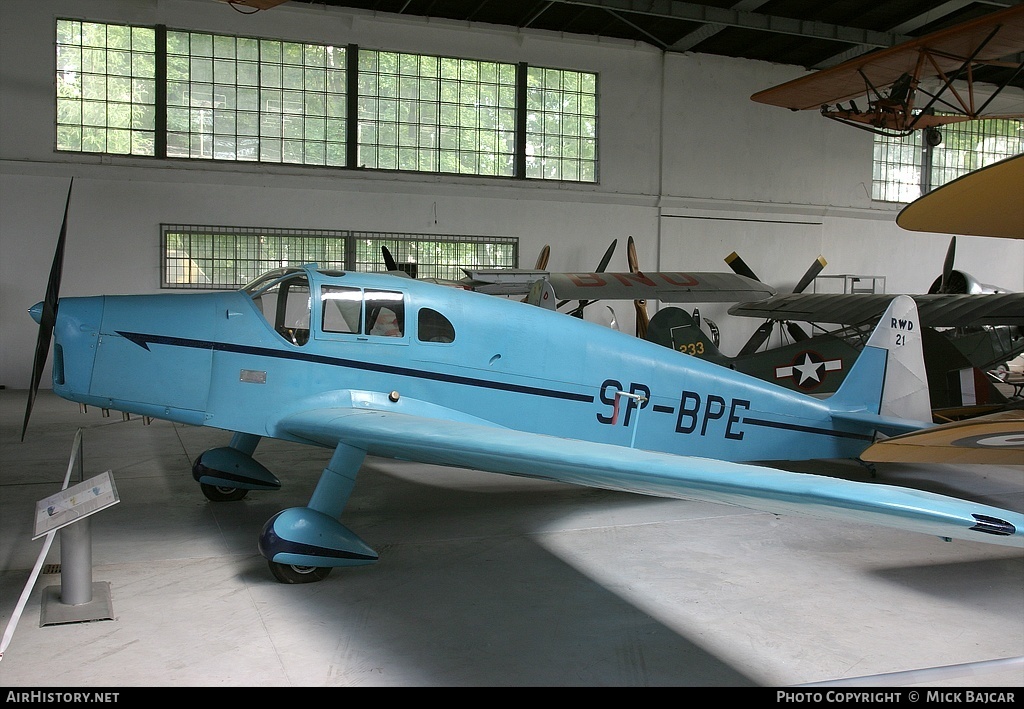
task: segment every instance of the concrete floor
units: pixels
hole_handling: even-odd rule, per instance
[[[319,686],[787,686],[846,679],[849,684],[966,687],[1024,686],[1024,554],[1020,550],[763,513],[699,502],[664,500],[494,475],[368,458],[343,520],[381,554],[376,565],[334,571],[324,582],[294,586],[276,583],[256,547],[263,523],[281,508],[305,504],[330,452],[271,441],[261,443],[256,456],[285,483],[279,492],[250,493],[243,502],[210,504],[191,477],[191,462],[202,450],[229,441],[223,432],[88,411],[40,391],[25,442],[19,442],[27,392],[0,389],[0,619],[9,641],[0,664],[0,687]],[[35,503],[61,490],[76,429],[83,428],[85,478],[111,470],[121,502],[90,517],[93,583],[110,592],[110,619],[42,624],[47,598],[60,598],[60,536],[55,540],[36,583],[29,585],[44,540],[32,540]],[[880,465],[878,481],[927,488],[1017,510],[1024,510],[1024,468],[976,467]],[[869,480],[868,472],[854,462],[794,464],[791,469]],[[20,620],[11,621],[23,593],[29,593]]]

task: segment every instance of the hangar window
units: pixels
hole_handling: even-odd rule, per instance
[[[874,200],[909,203],[930,191],[969,172],[1014,155],[1024,152],[1024,121],[1009,119],[987,119],[948,124],[940,128],[941,142],[937,146],[929,144],[926,131],[916,130],[909,136],[898,138],[876,135],[874,139],[872,192]]]
[[[526,123],[526,177],[529,178],[597,182],[597,74],[530,67],[527,72]]]
[[[359,51],[358,145],[360,166],[371,168],[511,177],[515,170],[516,90],[516,65],[457,58],[368,50]]]
[[[316,263],[323,270],[383,272],[386,268],[382,247],[387,247],[400,269],[415,277],[454,280],[465,276],[464,268],[517,268],[519,263],[518,239],[513,237],[472,235],[439,235],[341,230],[309,230],[273,228],[161,224],[161,288],[238,289],[270,270]]]
[[[597,182],[597,74],[475,59],[374,50],[351,45],[340,46],[169,29],[163,26],[143,27],[58,19],[56,34],[57,64],[57,150],[189,159],[292,164],[559,181]]]
[[[335,166],[345,166],[346,108],[346,48],[335,46],[167,30],[166,37],[166,155],[171,157]]]
[[[56,30],[56,149],[81,152],[154,156],[157,101],[155,87],[156,68],[155,33],[153,28],[106,24],[73,20],[58,20]]]

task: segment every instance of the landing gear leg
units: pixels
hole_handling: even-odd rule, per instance
[[[265,525],[259,541],[259,548],[276,579],[284,583],[307,583],[325,579],[332,567],[368,564],[377,560],[378,554],[350,530],[338,521],[347,503],[355,483],[356,476],[365,458],[365,451],[340,442],[320,479],[307,507],[291,508],[280,512]]]
[[[265,490],[273,490],[280,489],[280,481],[268,470],[252,458],[252,454],[262,437],[249,434],[235,433],[229,446],[207,450],[197,458],[193,465],[193,478],[200,483],[201,490],[208,499],[215,502],[242,500],[250,489]]]

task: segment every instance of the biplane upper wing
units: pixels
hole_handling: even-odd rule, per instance
[[[1024,153],[997,162],[968,173],[930,192],[906,206],[897,217],[896,222],[901,228],[911,231],[1024,239]]]
[[[843,325],[859,325],[869,323],[880,317],[895,295],[891,294],[834,294],[805,293],[776,296],[757,302],[738,303],[729,309],[729,314],[771,320],[825,323]],[[975,294],[924,294],[912,296],[917,303],[922,327],[960,327],[990,325],[1024,325],[1024,293],[1006,292]]]
[[[1024,5],[1016,5],[958,25],[937,31],[892,47],[865,54],[842,63],[753,94],[751,100],[794,110],[820,109],[824,115],[850,122],[864,123],[890,129],[925,128],[950,122],[981,117],[991,98],[979,106],[972,87],[973,81],[972,68],[979,65],[1004,65],[1017,67],[1019,61],[1002,61],[1024,51]],[[912,94],[921,81],[937,78],[942,88],[931,94],[936,111],[950,111],[951,115],[910,115],[913,105]],[[877,100],[894,103],[889,106],[894,112],[870,105],[841,110],[837,104],[864,96],[870,104]],[[881,95],[882,90],[896,85],[904,81],[901,97]],[[966,95],[949,88],[953,81],[958,79],[969,83]],[[984,117],[1018,117],[1019,112],[985,113]],[[909,92],[911,101],[904,101]]]
[[[863,452],[859,458],[869,462],[912,462],[969,464],[1024,465],[1024,410],[1010,409],[897,436],[877,442]]]
[[[293,435],[329,447],[346,441],[372,455],[383,455],[424,463],[459,467],[663,497],[703,500],[776,513],[792,512],[815,518],[874,523],[907,531],[1024,547],[1024,515],[922,491],[877,484],[865,484],[834,478],[708,458],[682,456],[514,430],[472,421],[437,408],[417,416],[393,412],[352,391],[352,406],[306,409],[284,418],[280,425]],[[995,535],[984,522],[988,519],[999,520],[1000,532]]]

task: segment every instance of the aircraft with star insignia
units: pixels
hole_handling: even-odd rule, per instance
[[[677,307],[661,308],[650,321],[647,338],[657,343],[805,393],[824,397],[837,391],[892,296],[885,294],[834,294],[804,293],[804,289],[825,266],[825,259],[819,255],[791,294],[780,294],[757,302],[739,303],[729,309],[729,314],[764,319],[735,357],[724,354],[685,310]],[[984,413],[1009,403],[985,372],[1024,352],[1024,293],[1015,293],[978,283],[971,275],[952,268],[955,251],[955,236],[948,249],[943,274],[934,281],[929,294],[911,296],[917,301],[922,321],[925,363],[929,381],[932,408],[940,419],[956,418]],[[757,280],[757,276],[734,251],[725,260],[738,273]],[[782,344],[769,348],[769,337],[778,328]],[[823,325],[838,326],[829,331]]]

